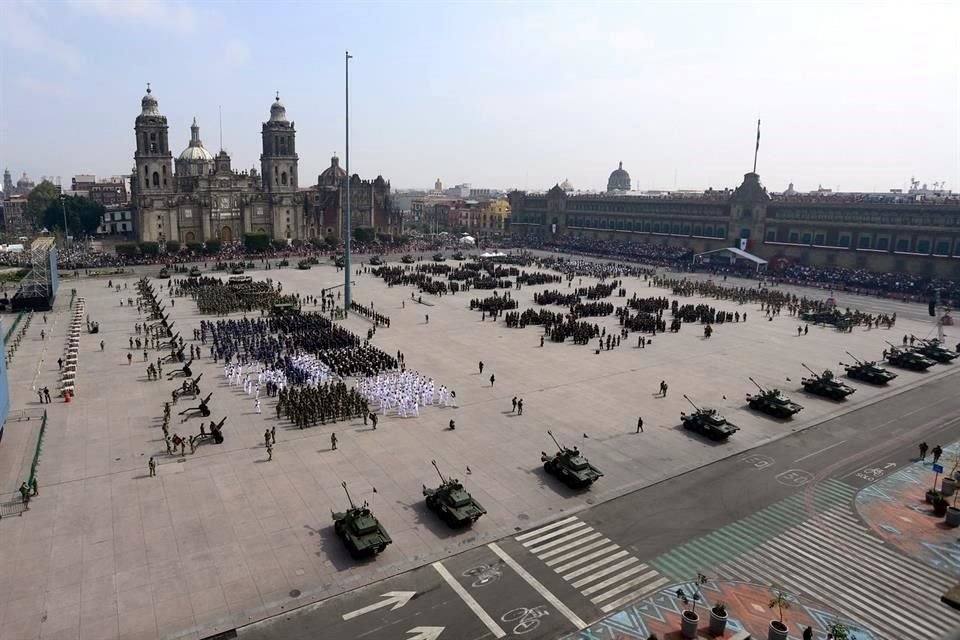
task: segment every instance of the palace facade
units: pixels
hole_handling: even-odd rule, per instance
[[[771,262],[792,261],[825,267],[865,268],[874,271],[904,272],[953,278],[960,277],[960,199],[955,195],[933,198],[909,194],[769,195],[756,173],[746,173],[742,184],[734,190],[710,191],[694,194],[635,195],[612,192],[604,194],[569,194],[557,185],[546,193],[512,192],[509,199],[512,207],[511,230],[514,235],[530,235],[544,240],[552,236],[574,236],[688,247],[696,253],[735,245]],[[619,184],[625,184],[621,168],[616,171]]]

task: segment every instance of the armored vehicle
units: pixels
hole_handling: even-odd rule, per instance
[[[856,391],[855,389],[837,379],[831,370],[825,370],[822,374],[818,374],[806,365],[803,363],[800,364],[812,374],[812,376],[802,378],[802,385],[805,391],[813,394],[822,396],[836,400],[842,400]]]
[[[914,371],[925,371],[936,363],[936,362],[918,353],[899,348],[888,342],[891,348],[888,350],[884,350],[884,356],[891,365]]]
[[[441,485],[434,489],[423,486],[422,492],[425,497],[428,508],[435,512],[451,527],[458,527],[469,526],[487,512],[470,494],[456,478],[444,478],[437,465],[436,461],[432,459],[431,463],[435,468],[441,480]]]
[[[197,267],[195,266],[189,270],[189,277],[192,278],[198,278],[202,276],[201,270]]]
[[[344,256],[340,255],[341,256],[336,256],[334,259],[334,263],[336,267],[341,268],[345,267],[345,260]]]
[[[165,267],[162,267],[157,277],[163,279],[169,279],[171,276],[169,269]]]
[[[696,409],[693,414],[680,413],[684,428],[701,434],[712,440],[717,441],[725,440],[739,430],[739,427],[729,422],[714,409],[697,407],[686,395],[682,396]]]
[[[311,263],[307,260],[300,260],[297,265],[298,270],[307,270],[311,269]]]
[[[438,262],[442,262],[446,260],[445,256],[441,253],[437,253],[432,256],[433,261]]]
[[[453,254],[452,255],[452,259],[459,261],[462,261],[466,259],[465,255],[460,251],[458,251]]]
[[[913,351],[939,363],[949,363],[958,357],[958,353],[947,348],[938,339],[931,339],[929,340],[921,340],[919,344],[913,348]]]
[[[753,378],[748,378],[758,389],[760,393],[754,394],[747,394],[746,398],[750,408],[778,418],[789,418],[798,413],[804,408],[802,406],[792,401],[787,397],[778,389],[766,389],[757,383]]]
[[[558,453],[549,456],[546,452],[541,452],[541,460],[546,471],[558,478],[571,488],[585,488],[604,475],[600,470],[593,466],[589,462],[579,451],[577,447],[569,448],[561,446],[551,431],[547,431],[558,449]]]
[[[366,502],[361,506],[357,506],[353,503],[344,480],[341,484],[346,493],[350,507],[346,512],[331,512],[336,534],[342,539],[352,557],[356,558],[375,555],[383,551],[392,541],[389,535],[370,510]]]
[[[898,374],[891,372],[883,367],[877,366],[876,362],[861,361],[847,351],[846,353],[857,363],[853,365],[848,365],[841,362],[839,365],[845,367],[846,375],[850,378],[860,380],[877,385],[884,385],[896,378]]]
[[[384,261],[382,257],[377,254],[369,259],[368,264],[376,266],[383,265]]]
[[[243,265],[238,263],[231,267],[231,271],[230,271],[232,275],[240,275],[244,273],[244,269]]]
[[[415,260],[412,255],[408,254],[406,254],[401,258],[401,262],[405,264],[411,264],[415,262]]]

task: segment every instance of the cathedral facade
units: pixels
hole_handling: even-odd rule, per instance
[[[305,238],[305,196],[298,188],[298,163],[295,124],[287,119],[285,109],[278,96],[270,108],[270,119],[262,124],[262,153],[260,157],[260,170],[236,171],[232,168],[230,156],[222,149],[215,157],[203,146],[196,120],[191,127],[191,137],[187,147],[174,161],[169,145],[167,121],[149,87],[141,102],[141,113],[135,120],[136,145],[134,173],[131,182],[135,224],[140,241],[164,242],[174,240],[185,244],[216,239],[224,243],[242,240],[244,233],[264,233],[275,239]]]

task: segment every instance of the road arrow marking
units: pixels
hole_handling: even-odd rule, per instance
[[[381,595],[385,599],[357,610],[345,614],[341,617],[344,621],[352,619],[375,610],[390,606],[392,611],[402,607],[406,604],[416,595],[416,591],[392,591]]]
[[[417,627],[407,631],[408,634],[413,633],[418,634],[406,639],[408,640],[437,640],[442,632],[444,631],[445,627]]]
[[[897,464],[892,462],[887,464],[886,463],[885,468],[897,467]]]

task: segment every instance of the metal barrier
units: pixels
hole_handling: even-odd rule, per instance
[[[4,338],[4,342],[8,343],[11,336],[20,322],[26,311],[20,311],[15,319],[7,331]]]
[[[43,413],[41,425],[39,430],[35,452],[31,466],[28,485],[32,486],[35,479],[42,447],[42,444],[47,424],[47,412],[45,409]]]

